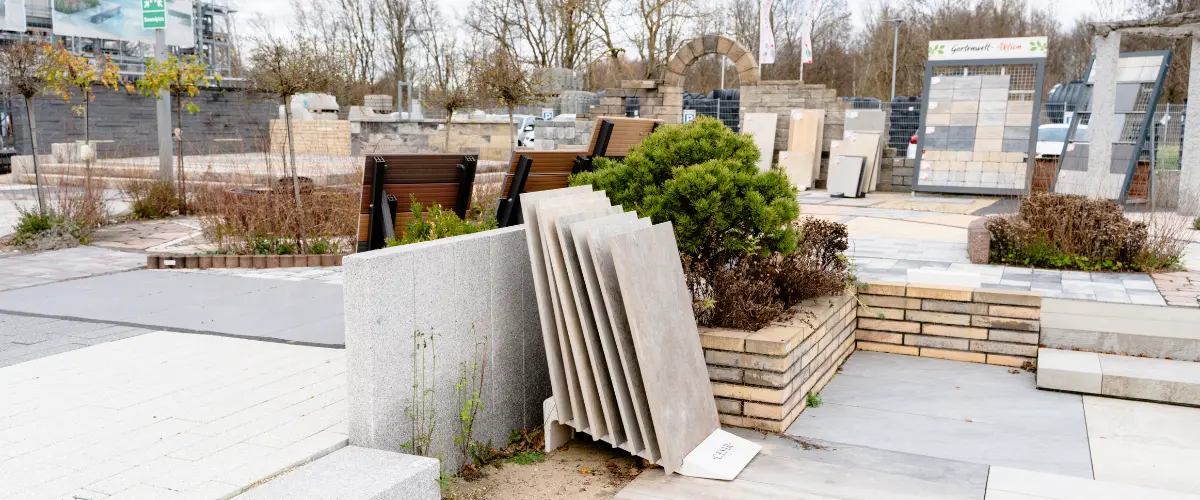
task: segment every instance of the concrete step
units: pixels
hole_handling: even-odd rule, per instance
[[[1200,500],[1200,495],[1156,489],[1098,480],[1086,479],[1047,473],[1029,471],[996,466],[992,466],[989,471],[986,496],[986,500],[1122,500],[1143,499],[1166,500]]]
[[[1200,405],[1200,363],[1196,362],[1105,354],[1090,352],[1041,348],[1038,352],[1037,384],[1038,388],[1182,405]]]
[[[1060,349],[1079,349],[1096,352],[1200,362],[1200,313],[1200,309],[1049,299],[1045,299],[1041,313],[1041,329],[1040,343],[1046,347]]]
[[[236,497],[237,500],[436,500],[442,497],[437,481],[439,474],[439,463],[436,459],[350,446],[342,449],[277,477]]]

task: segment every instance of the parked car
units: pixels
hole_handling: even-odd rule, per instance
[[[567,114],[560,114],[554,117],[552,121],[577,121],[577,115],[573,113]]]
[[[1057,157],[1062,154],[1067,137],[1070,128],[1070,124],[1060,123],[1058,124],[1048,124],[1039,126],[1038,131],[1038,136],[1035,151],[1037,158],[1053,157]],[[1090,140],[1090,135],[1087,126],[1081,125],[1077,127],[1075,140],[1084,141]]]

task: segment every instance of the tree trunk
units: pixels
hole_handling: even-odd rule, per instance
[[[514,153],[517,147],[517,138],[520,132],[516,131],[516,126],[513,119],[513,106],[507,106],[508,113],[510,126],[510,144],[513,148]]]
[[[184,163],[184,148],[182,124],[182,120],[184,109],[182,98],[182,94],[175,95],[178,109],[177,125],[178,133],[178,167],[180,206],[180,214],[185,215],[187,212],[187,205]]]
[[[33,160],[37,198],[40,216],[46,215],[46,210],[43,189],[43,185],[37,151],[37,143],[36,126],[34,112],[32,106],[32,98],[29,96],[25,96],[26,109],[28,118],[30,136]]]
[[[450,153],[450,133],[451,123],[454,112],[454,110],[449,110],[449,113],[445,123],[445,140],[444,153]]]
[[[90,143],[89,127],[90,95],[85,89],[83,97],[84,101],[83,117],[84,119],[84,146],[80,151],[84,153],[85,169],[85,196],[90,196],[91,192],[92,172],[91,174],[92,157],[86,155],[87,150],[91,148]]]
[[[300,254],[305,252],[305,240],[306,236],[304,216],[302,208],[301,193],[292,124],[292,113],[291,106],[287,104],[288,99],[285,95],[284,99],[285,121],[285,125],[291,165],[291,175],[293,186],[293,191],[298,224],[296,237],[297,241],[297,250]]]

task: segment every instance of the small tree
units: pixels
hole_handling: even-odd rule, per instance
[[[45,83],[47,92],[59,95],[69,104],[72,100],[72,90],[78,89],[83,99],[83,104],[73,109],[84,118],[84,143],[90,145],[89,122],[90,102],[96,98],[92,88],[97,84],[117,91],[123,84],[127,90],[133,91],[132,85],[122,82],[118,67],[109,56],[104,56],[94,64],[88,58],[72,53],[60,43],[56,45],[45,45],[44,50],[48,63],[42,76]]]
[[[514,108],[535,103],[539,95],[535,89],[533,83],[524,73],[513,55],[506,51],[497,49],[479,66],[477,79],[480,93],[483,97],[496,101],[504,107],[508,113],[510,125],[510,143],[515,149],[517,132],[513,126],[513,120]]]
[[[9,96],[19,95],[23,97],[26,107],[32,151],[39,215],[46,215],[45,199],[37,151],[36,121],[32,102],[33,98],[46,88],[46,83],[42,76],[47,70],[48,62],[44,43],[19,41],[0,50],[0,76],[3,80],[3,92]]]
[[[213,79],[220,83],[220,76],[210,77],[206,74],[207,66],[194,55],[182,59],[171,53],[166,61],[160,61],[154,58],[147,59],[145,74],[136,84],[137,89],[144,95],[148,97],[160,98],[161,92],[166,91],[176,101],[177,111],[178,177],[181,213],[186,212],[186,200],[182,120],[184,109],[190,114],[196,114],[200,109],[192,100],[199,92],[200,87],[209,85]]]
[[[444,126],[446,134],[445,141],[445,152],[449,152],[451,119],[456,111],[470,106],[477,102],[476,96],[469,85],[451,83],[432,92],[428,101],[435,107],[446,111],[447,115]]]
[[[290,45],[282,40],[272,37],[260,42],[251,56],[251,68],[248,75],[258,90],[278,95],[283,106],[291,166],[291,173],[296,209],[301,210],[300,188],[294,140],[293,136],[291,98],[297,94],[307,92],[330,92],[338,80],[337,74],[332,69],[337,67],[336,63],[309,40],[299,39]]]

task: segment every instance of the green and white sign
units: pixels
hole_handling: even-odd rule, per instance
[[[142,23],[144,29],[166,29],[166,0],[141,0],[142,6]]]

